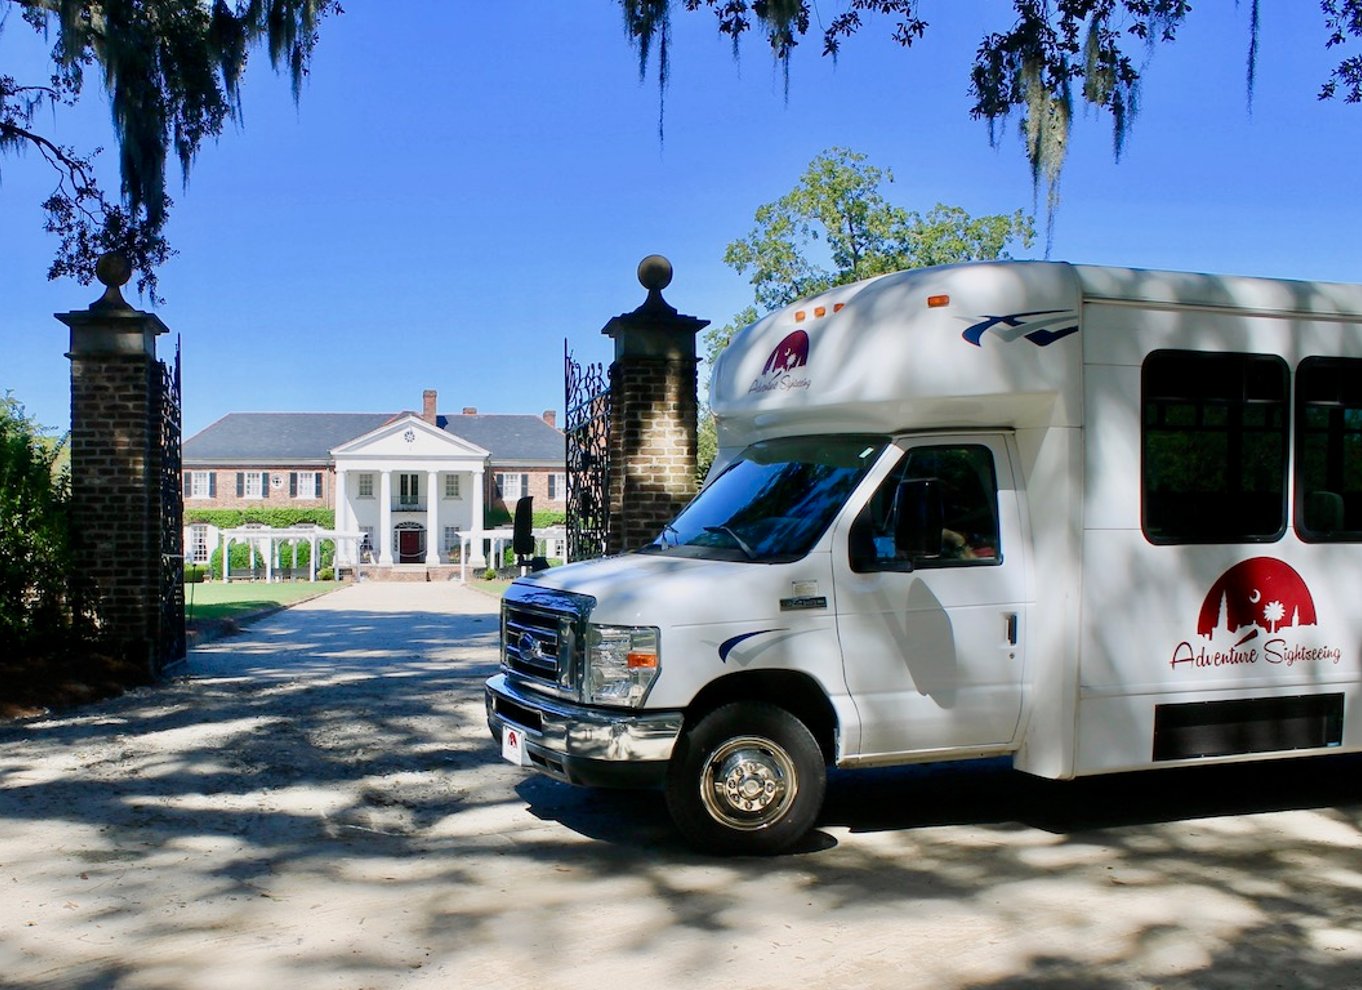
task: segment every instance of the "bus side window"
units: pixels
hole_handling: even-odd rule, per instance
[[[852,569],[861,572],[1000,563],[1001,551],[998,521],[996,473],[991,452],[984,445],[971,444],[916,447],[908,451],[870,499],[852,529]]]

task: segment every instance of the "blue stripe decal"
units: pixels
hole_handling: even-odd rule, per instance
[[[1056,331],[1046,329],[1058,323],[1065,323],[1075,320],[1077,314],[1070,310],[1045,310],[1003,315],[988,315],[962,332],[962,339],[976,347],[980,346],[983,335],[990,330],[1007,342],[1023,337],[1039,346],[1046,346],[1078,330],[1077,323]]]
[[[726,662],[727,658],[733,649],[748,639],[771,632],[777,632],[786,631],[782,628],[775,628],[746,633],[730,638],[719,646],[718,652],[721,662]]]
[[[1079,327],[1076,324],[1056,331],[1040,330],[1025,335],[1026,339],[1042,347],[1047,346],[1062,338],[1078,331]]]

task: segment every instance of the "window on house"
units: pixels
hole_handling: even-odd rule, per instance
[[[495,475],[495,481],[499,495],[505,501],[510,503],[529,493],[529,474],[520,474],[505,473]]]
[[[1296,369],[1295,527],[1301,538],[1310,542],[1362,542],[1362,360],[1308,357]]]
[[[370,473],[360,473],[357,482],[358,488],[357,493],[357,497],[363,499],[370,499],[374,498],[374,475]]]
[[[216,497],[216,476],[214,472],[206,471],[191,471],[189,475],[189,498],[204,499]]]
[[[551,501],[561,501],[565,499],[566,495],[566,475],[558,473],[550,473],[547,477],[547,498]]]
[[[206,563],[210,557],[208,545],[208,526],[203,524],[194,524],[189,527],[190,532],[189,545],[187,549],[190,561],[194,563]]]
[[[404,506],[416,506],[420,504],[419,493],[419,474],[399,474],[399,505]]]
[[[321,497],[321,476],[319,472],[292,472],[290,476],[290,496],[299,499],[316,499]]]
[[[443,551],[447,559],[453,559],[455,554],[461,549],[460,530],[459,526],[445,526],[443,529]]]
[[[359,550],[362,562],[372,562],[377,559],[378,547],[375,538],[375,528],[371,526],[360,526],[358,530],[362,533]]]
[[[1145,536],[1155,544],[1270,541],[1279,538],[1286,526],[1287,418],[1288,366],[1276,356],[1235,353],[1214,354],[1167,350],[1149,354],[1142,371],[1142,520]]]
[[[461,499],[460,486],[460,476],[456,474],[446,474],[444,477],[444,497],[447,499]]]
[[[267,497],[268,493],[268,474],[260,472],[237,472],[237,493],[238,497],[255,499]]]

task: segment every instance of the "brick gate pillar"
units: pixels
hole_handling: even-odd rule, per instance
[[[161,618],[161,470],[159,390],[155,337],[168,329],[157,316],[133,309],[121,296],[120,287],[128,281],[132,271],[122,255],[105,255],[96,270],[107,291],[87,309],[54,315],[70,329],[71,391],[71,523],[76,562],[93,591],[101,638],[131,661],[144,666],[150,677],[158,673],[157,647]]]
[[[612,318],[601,331],[615,341],[615,356],[609,371],[611,401],[609,453],[609,528],[606,552],[617,553],[647,544],[696,493],[697,370],[696,335],[709,321],[680,314],[662,298],[661,291],[671,282],[672,268],[667,258],[653,254],[639,263],[638,279],[649,295],[636,310]]]

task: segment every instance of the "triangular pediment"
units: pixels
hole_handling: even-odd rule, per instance
[[[332,449],[332,458],[370,458],[422,460],[452,458],[483,461],[489,456],[489,452],[481,447],[428,423],[416,414],[401,415],[371,431]]]

